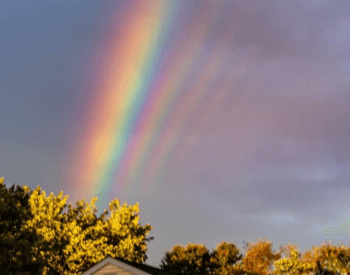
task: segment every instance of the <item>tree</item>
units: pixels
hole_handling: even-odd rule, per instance
[[[331,244],[323,244],[320,246],[315,246],[310,250],[305,251],[303,255],[300,254],[296,246],[289,245],[288,249],[290,253],[286,257],[275,262],[275,267],[274,274],[279,275],[305,274],[324,275],[342,275],[349,274],[350,268],[350,248],[342,245],[338,246],[335,246]]]
[[[211,274],[220,275],[238,274],[240,273],[236,265],[242,258],[242,255],[236,245],[232,243],[223,242],[218,244],[215,250],[211,254],[209,267],[210,265]]]
[[[15,275],[36,275],[41,273],[43,268],[43,263],[36,258],[33,258],[34,245],[39,241],[39,237],[33,230],[29,230],[24,228],[27,221],[33,217],[30,211],[29,202],[30,193],[29,188],[25,186],[21,187],[14,184],[8,189],[4,183],[4,178],[0,178],[0,269],[2,274]]]
[[[184,274],[219,275],[242,274],[236,267],[237,262],[241,260],[242,256],[240,253],[238,248],[232,243],[222,242],[217,245],[217,247],[210,252],[203,244],[188,244],[187,246],[175,245],[172,250],[167,252],[163,258],[160,267],[164,270],[171,272]]]
[[[298,249],[296,245],[294,245],[288,244],[287,246],[283,248],[286,257],[279,259],[274,262],[274,268],[275,268],[273,272],[274,275],[293,275],[310,274],[315,268],[313,261],[310,261],[301,257],[301,254]]]
[[[303,255],[303,259],[313,264],[314,268],[314,275],[323,275],[330,274],[335,275],[350,274],[350,248],[343,245],[337,246],[329,243],[327,244],[323,244],[320,246],[314,246],[311,250],[307,250]]]
[[[245,249],[246,249],[246,253],[240,266],[241,270],[251,274],[255,274],[266,275],[271,274],[273,262],[277,260],[281,257],[281,251],[276,252],[272,250],[272,243],[265,239],[260,239],[256,244],[249,242],[247,243]]]
[[[4,184],[4,179],[0,178],[0,269],[2,274],[15,275],[30,275],[34,274],[53,275],[59,274],[72,275],[78,275],[107,256],[118,257],[131,261],[142,263],[147,259],[147,243],[154,238],[147,236],[152,228],[148,223],[142,227],[139,223],[139,204],[129,206],[125,203],[121,206],[118,200],[112,200],[109,205],[109,210],[97,217],[97,210],[95,204],[97,197],[87,204],[84,200],[78,201],[75,207],[67,203],[68,196],[64,196],[62,191],[57,197],[51,193],[48,197],[39,185],[33,192],[26,186],[14,186],[7,188]]]
[[[25,229],[34,231],[41,237],[41,241],[36,244],[35,251],[35,255],[43,261],[45,265],[43,275],[59,274],[66,275],[78,275],[96,263],[108,256],[115,257],[120,257],[127,260],[142,263],[147,259],[146,253],[147,249],[146,243],[153,239],[153,237],[146,238],[152,228],[149,224],[142,226],[139,223],[139,207],[137,203],[129,207],[125,202],[121,207],[119,200],[112,200],[109,205],[110,217],[106,218],[108,214],[107,210],[98,217],[96,216],[97,210],[95,203],[98,198],[93,198],[90,204],[82,200],[78,201],[75,207],[67,203],[68,196],[64,196],[62,191],[55,197],[52,192],[49,196],[38,186],[32,193],[29,199],[29,203],[33,218],[27,221]]]
[[[187,246],[175,245],[172,250],[167,252],[163,258],[160,267],[162,269],[171,272],[192,275],[202,275],[209,274],[208,266],[210,259],[210,254],[208,250],[204,245],[200,244],[193,244],[189,243]]]

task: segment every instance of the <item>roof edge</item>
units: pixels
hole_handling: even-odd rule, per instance
[[[136,275],[153,275],[139,269],[128,264],[108,256],[108,257],[93,266],[89,269],[80,275],[91,275],[95,272],[102,268],[106,265],[108,264],[112,264],[125,270],[135,274]]]

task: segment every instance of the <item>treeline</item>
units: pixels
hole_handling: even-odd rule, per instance
[[[144,264],[147,258],[147,243],[154,238],[148,236],[152,228],[149,224],[141,225],[139,221],[139,205],[120,205],[119,199],[112,200],[109,205],[109,210],[105,210],[101,215],[97,216],[96,197],[90,203],[80,200],[73,206],[67,202],[68,196],[63,196],[63,191],[56,196],[52,193],[48,196],[39,186],[33,190],[24,185],[7,187],[1,177],[0,182],[0,274],[15,275],[79,275],[108,256]],[[235,244],[224,242],[218,244],[216,248],[210,251],[202,244],[175,245],[170,251],[166,252],[160,264],[160,268],[174,273],[193,275],[245,275],[261,275],[304,274],[331,275],[350,274],[350,248],[343,245],[336,246],[329,243],[318,247],[314,247],[302,254],[295,245],[290,244],[283,246],[277,251],[272,250],[272,243],[266,239],[261,239],[255,243],[246,243],[244,256]]]
[[[162,259],[161,268],[171,272],[190,275],[298,275],[302,274],[323,275],[346,275],[350,274],[350,248],[343,245],[335,246],[330,243],[319,246],[315,246],[301,254],[296,245],[289,244],[285,246],[281,246],[277,252],[272,249],[272,242],[266,239],[260,239],[256,243],[248,242],[245,247],[246,253],[242,255],[234,243],[221,242],[216,248],[210,251],[202,244],[189,244],[185,246],[177,245],[173,247],[171,251],[168,251]]]

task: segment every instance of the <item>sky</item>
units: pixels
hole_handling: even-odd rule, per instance
[[[344,0],[270,0],[266,1],[236,0],[162,0],[124,1],[34,0],[30,1],[6,1],[0,10],[0,174],[8,185],[26,185],[33,189],[39,184],[48,194],[63,191],[71,202],[98,196],[97,206],[100,213],[115,198],[130,204],[139,203],[141,224],[151,223],[153,240],[148,244],[147,263],[158,267],[165,252],[177,244],[201,243],[212,249],[222,241],[235,243],[243,251],[244,241],[255,241],[265,237],[272,241],[274,249],[289,243],[297,244],[302,252],[328,241],[348,245],[350,213],[350,107],[350,5]]]

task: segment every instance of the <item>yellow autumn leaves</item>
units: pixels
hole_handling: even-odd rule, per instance
[[[34,240],[30,249],[24,251],[31,260],[39,262],[43,267],[41,274],[46,275],[56,274],[69,275],[78,275],[93,265],[108,256],[122,258],[140,263],[146,260],[147,243],[151,238],[147,237],[152,228],[149,224],[142,226],[139,222],[139,204],[132,205],[120,204],[119,200],[112,200],[109,205],[109,209],[97,217],[97,209],[95,205],[97,198],[93,198],[90,203],[83,200],[78,201],[75,206],[67,203],[68,197],[61,192],[56,196],[52,193],[47,196],[40,186],[31,191],[28,187],[18,187],[21,193],[15,191],[7,190],[5,186],[1,184],[2,198],[7,202],[12,201],[20,216],[22,205],[26,201],[29,213],[22,221],[18,232],[33,232],[38,239]],[[15,243],[16,229],[9,232],[0,232],[0,237],[8,235],[7,241]],[[19,194],[27,194],[27,199],[22,204],[18,198]],[[4,203],[3,213],[10,211]],[[19,272],[15,274],[40,274],[37,273]],[[20,260],[14,260],[14,266],[19,264]],[[8,253],[17,248],[12,248],[3,253]],[[24,234],[22,238],[28,237],[28,233]],[[0,183],[4,183],[2,177]],[[12,217],[8,215],[8,221]],[[3,219],[5,225],[7,221]]]

